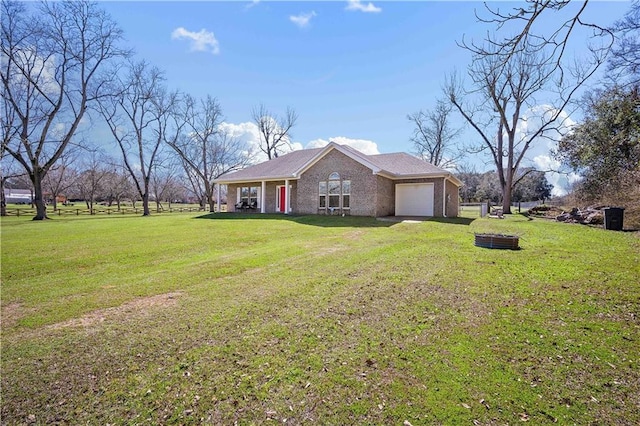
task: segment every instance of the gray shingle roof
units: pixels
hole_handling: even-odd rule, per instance
[[[370,161],[386,171],[398,176],[407,175],[432,174],[445,174],[450,173],[444,169],[440,168],[406,153],[399,152],[401,153],[394,153],[373,155],[367,156]]]
[[[367,155],[348,146],[332,143],[323,148],[309,149],[295,151],[279,157],[247,168],[242,170],[226,174],[215,180],[220,183],[235,182],[245,182],[265,180],[280,180],[299,177],[299,173],[312,162],[321,157],[323,152],[328,152],[332,147],[337,149],[356,160],[363,163],[369,167],[378,168],[373,172],[379,172],[399,178],[406,176],[416,177],[421,176],[427,177],[432,176],[452,176],[450,172],[405,153],[396,153],[372,155]],[[459,181],[453,177],[455,182]]]
[[[310,149],[298,150],[278,157],[271,160],[260,163],[241,170],[225,174],[218,179],[222,180],[229,180],[236,181],[243,180],[248,181],[276,179],[281,179],[293,177],[296,172],[315,157],[324,148]]]

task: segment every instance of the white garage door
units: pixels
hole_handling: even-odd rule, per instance
[[[396,216],[434,216],[434,183],[413,183],[411,184],[396,184]]]

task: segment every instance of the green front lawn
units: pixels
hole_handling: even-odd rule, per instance
[[[504,220],[463,218],[412,223],[381,222],[368,218],[222,214],[203,216],[183,214],[143,217],[63,217],[42,223],[14,217],[1,220],[2,423],[141,424],[260,424],[270,422],[336,424],[520,424],[640,424],[640,238],[634,234],[535,220],[515,215]],[[519,234],[521,251],[486,250],[473,246],[477,231]]]

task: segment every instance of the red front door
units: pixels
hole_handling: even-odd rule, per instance
[[[285,191],[286,187],[285,186],[281,186],[278,190],[279,192],[278,196],[279,200],[278,211],[282,213],[286,212],[285,211],[286,199],[286,195]]]

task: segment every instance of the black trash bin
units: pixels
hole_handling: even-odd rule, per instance
[[[624,208],[616,207],[610,207],[604,209],[604,223],[605,229],[610,230],[623,231],[623,224]]]

